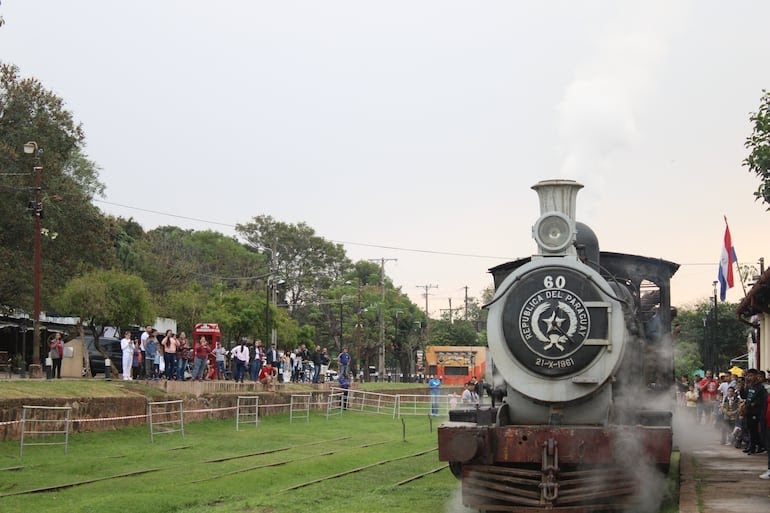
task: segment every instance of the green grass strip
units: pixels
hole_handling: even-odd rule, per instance
[[[137,475],[154,472],[161,470],[160,468],[154,468],[152,469],[146,469],[135,471],[109,476],[74,482],[32,489],[0,494],[0,497],[4,497],[28,494],[42,493],[92,483],[117,478]]]
[[[377,466],[392,462],[419,456],[432,452],[437,451],[437,448],[432,448],[427,450],[412,454],[386,460],[384,460],[360,467],[355,468],[347,471],[327,476],[300,484],[281,490],[281,492],[285,492],[294,490],[332,479],[341,477]]]

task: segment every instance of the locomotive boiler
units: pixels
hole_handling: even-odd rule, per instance
[[[531,187],[538,193],[541,212],[532,229],[538,252],[531,257],[509,262],[491,269],[496,291],[488,306],[488,345],[492,404],[450,411],[450,419],[438,428],[439,456],[462,482],[463,504],[482,511],[533,512],[547,510],[573,513],[593,511],[642,511],[639,503],[652,494],[650,474],[668,468],[672,446],[672,409],[673,361],[671,326],[675,312],[670,303],[670,280],[679,265],[669,261],[633,255],[600,251],[597,237],[589,227],[575,220],[577,194],[583,185],[570,180],[546,180]]]

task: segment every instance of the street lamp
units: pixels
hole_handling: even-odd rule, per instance
[[[34,202],[31,209],[34,220],[33,261],[33,360],[39,372],[40,358],[40,342],[41,288],[42,268],[41,229],[42,207],[41,195],[42,183],[42,168],[41,159],[43,151],[34,140],[23,145],[24,153],[34,156],[33,170],[34,174]]]

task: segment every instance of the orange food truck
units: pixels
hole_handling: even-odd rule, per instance
[[[425,354],[428,375],[439,377],[445,385],[462,385],[471,379],[471,377],[483,378],[486,368],[486,354],[487,348],[482,346],[427,346]]]

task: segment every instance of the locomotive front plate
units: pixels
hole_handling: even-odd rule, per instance
[[[529,370],[538,374],[555,377],[578,373],[590,364],[607,344],[609,329],[608,306],[597,289],[585,275],[567,267],[544,267],[528,273],[517,283],[514,291],[508,295],[503,313],[503,330],[508,347],[519,362]]]

